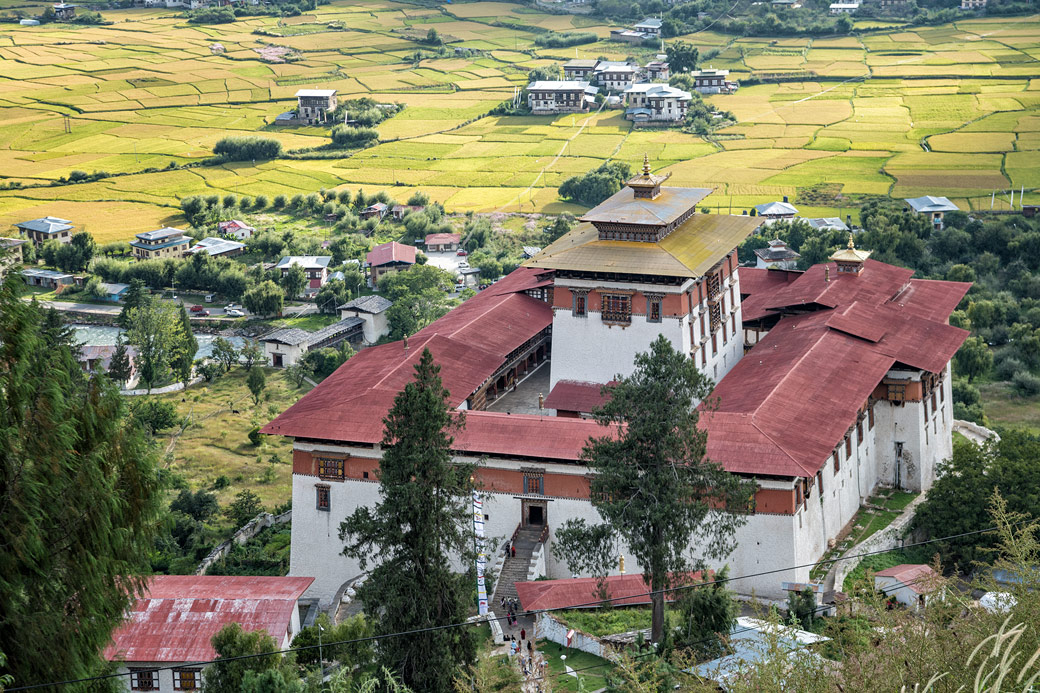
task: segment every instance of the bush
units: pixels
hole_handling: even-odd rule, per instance
[[[592,171],[582,175],[569,178],[558,188],[560,196],[586,206],[595,206],[620,190],[631,174],[630,168],[627,164],[619,162],[607,162]]]
[[[195,10],[187,13],[189,23],[196,24],[214,24],[231,23],[235,21],[235,14],[231,7],[211,7]]]
[[[263,438],[259,427],[253,427],[248,433],[248,438],[254,447],[259,447],[262,442]]]
[[[334,144],[338,146],[360,146],[378,138],[379,134],[375,129],[364,127],[353,127],[341,124],[332,127],[331,136]]]
[[[175,426],[179,421],[176,410],[172,403],[152,398],[148,398],[140,400],[132,410],[134,419],[152,433],[157,433]]]
[[[591,43],[595,43],[598,39],[597,34],[590,32],[550,32],[550,33],[537,36],[534,41],[536,45],[549,48],[559,48]]]
[[[997,379],[1005,381],[1011,381],[1016,374],[1027,371],[1025,364],[1008,351],[1003,351],[996,357],[994,367],[994,374]]]
[[[1027,371],[1020,371],[1015,374],[1012,379],[1012,387],[1015,392],[1021,396],[1026,397],[1033,397],[1040,394],[1040,378]]]
[[[270,159],[279,157],[282,153],[282,144],[276,140],[252,136],[250,137],[235,136],[222,138],[214,146],[214,154],[228,161],[249,161],[259,159]]]

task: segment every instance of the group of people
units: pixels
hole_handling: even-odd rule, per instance
[[[515,627],[517,623],[516,613],[520,610],[520,605],[518,599],[502,597],[501,602],[501,607],[506,613],[507,624],[511,627]]]

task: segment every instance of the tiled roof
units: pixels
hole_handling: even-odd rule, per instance
[[[239,623],[247,631],[265,630],[280,644],[291,623],[293,610],[297,608],[297,600],[313,581],[311,577],[171,576],[156,576],[150,579],[147,590],[136,602],[126,621],[114,631],[111,644],[104,651],[105,658],[111,661],[170,663],[207,661],[217,656],[209,641],[221,628],[230,623]]]
[[[591,413],[593,409],[602,406],[610,397],[602,393],[603,384],[572,380],[560,380],[553,388],[543,404],[549,409],[587,413]]]
[[[414,265],[416,257],[416,249],[412,246],[405,245],[397,242],[389,242],[374,247],[366,256],[366,261],[369,265],[374,267],[384,265],[393,262],[402,262]]]
[[[515,583],[522,610],[531,611],[557,609],[590,604],[600,601],[598,577],[529,581]],[[605,579],[607,593],[611,597],[613,606],[626,606],[651,603],[647,593],[649,589],[642,574],[609,575]],[[697,572],[690,575],[688,582],[700,581],[701,573]],[[678,592],[670,592],[665,595],[669,602],[673,600]]]
[[[875,573],[875,578],[892,578],[919,594],[926,594],[933,589],[928,583],[936,577],[936,573],[930,566],[923,564],[901,564]]]
[[[342,305],[338,306],[337,310],[355,310],[361,312],[376,314],[383,312],[393,305],[393,302],[383,296],[375,295],[365,295],[352,300]]]

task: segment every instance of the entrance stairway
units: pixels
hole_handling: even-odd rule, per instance
[[[498,614],[502,598],[510,599],[517,598],[515,582],[526,581],[533,552],[537,545],[543,529],[541,524],[518,528],[514,541],[516,555],[505,558],[502,566],[499,580],[496,589],[489,606],[490,610],[495,611],[496,615],[503,616],[506,614]]]

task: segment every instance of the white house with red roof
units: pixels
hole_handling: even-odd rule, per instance
[[[205,663],[218,656],[211,644],[212,637],[226,625],[237,622],[246,631],[264,630],[273,638],[279,649],[286,649],[300,629],[299,599],[313,582],[311,577],[203,576],[161,576],[150,577],[145,593],[138,598],[123,622],[113,633],[111,644],[104,650],[104,657],[115,664],[128,690],[169,692],[201,689]]]
[[[938,587],[939,576],[930,566],[923,564],[901,564],[878,572],[874,574],[875,589],[882,592],[890,598],[910,609],[915,610],[926,607],[929,600]]]
[[[383,275],[405,269],[415,264],[416,260],[416,250],[414,246],[410,246],[393,241],[375,246],[366,256],[365,266],[369,269],[368,283],[371,288],[375,288]]]
[[[747,523],[736,532],[737,549],[727,560],[733,576],[758,574],[733,583],[739,592],[784,599],[783,582],[809,582],[809,566],[818,560],[879,484],[921,491],[931,486],[936,464],[951,453],[952,402],[950,360],[968,333],[947,323],[970,284],[912,279],[913,271],[877,262],[852,245],[804,272],[736,267],[736,249],[763,219],[696,212],[710,190],[667,188],[647,167],[621,192],[586,214],[579,225],[519,269],[406,340],[364,350],[261,430],[294,438],[292,575],[314,575],[311,596],[329,600],[344,582],[360,574],[358,563],[341,555],[338,524],[357,507],[377,502],[383,419],[395,396],[413,376],[413,367],[425,347],[433,353],[453,407],[467,411],[465,429],[456,434],[452,450],[459,461],[481,462],[476,477],[488,496],[484,504],[486,535],[540,545],[547,578],[570,577],[571,571],[550,549],[556,528],[572,518],[598,518],[589,500],[590,472],[580,459],[588,437],[614,434],[584,416],[602,400],[602,385],[633,370],[633,357],[663,334],[715,383],[716,406],[700,420],[708,435],[708,458],[757,484]],[[550,390],[543,415],[491,412],[486,407],[550,356]],[[634,558],[622,547],[630,572],[641,572]]]

